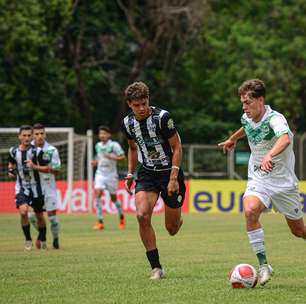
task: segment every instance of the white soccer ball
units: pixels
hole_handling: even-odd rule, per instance
[[[255,269],[252,265],[246,264],[237,264],[232,270],[229,274],[229,280],[233,288],[253,288],[256,286],[258,278],[257,273]]]

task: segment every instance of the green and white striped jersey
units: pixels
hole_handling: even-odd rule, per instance
[[[97,143],[95,147],[96,153],[96,159],[98,162],[96,174],[99,174],[105,176],[109,176],[116,177],[118,176],[117,169],[117,161],[105,157],[105,154],[114,154],[118,156],[124,155],[124,152],[122,148],[118,142],[110,140],[109,139],[106,143],[100,142]]]
[[[277,187],[286,189],[290,188],[291,189],[297,187],[298,180],[294,172],[295,160],[293,149],[293,135],[284,116],[276,111],[272,110],[270,106],[266,106],[266,111],[260,122],[256,123],[245,114],[241,117],[241,122],[247,136],[249,145],[251,150],[251,154],[248,167],[248,179],[263,183],[268,187]],[[291,143],[283,152],[273,158],[273,170],[268,173],[263,171],[260,166],[264,157],[272,148],[279,137],[284,134],[288,134],[290,138]]]

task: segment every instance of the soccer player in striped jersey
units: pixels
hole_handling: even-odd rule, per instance
[[[56,211],[58,207],[58,198],[57,193],[55,176],[60,172],[61,167],[61,163],[59,155],[57,148],[53,146],[46,141],[46,133],[44,125],[38,123],[33,126],[33,131],[34,139],[31,143],[43,151],[43,159],[48,162],[48,166],[49,168],[48,172],[40,172],[40,178],[42,187],[44,194],[44,199],[45,207],[51,227],[51,231],[53,238],[53,249],[59,249],[59,232],[60,228],[59,221]],[[37,227],[37,223],[35,215],[31,211],[29,214],[29,218],[34,227]]]
[[[97,222],[93,228],[96,230],[103,230],[105,227],[104,219],[102,209],[102,203],[101,198],[104,191],[107,190],[110,194],[111,201],[114,203],[118,211],[119,219],[119,228],[124,230],[125,226],[125,219],[122,208],[120,203],[117,199],[118,178],[117,165],[117,161],[123,160],[125,159],[125,155],[123,150],[118,142],[111,140],[111,130],[106,126],[100,126],[98,136],[100,141],[96,144],[95,149],[96,154],[95,159],[92,164],[97,168],[95,175],[95,182],[96,206],[96,210]]]
[[[219,144],[223,148],[224,152],[232,150],[235,147],[238,140],[246,136],[251,150],[251,154],[248,167],[248,182],[243,202],[246,221],[246,227],[250,243],[257,256],[260,265],[259,270],[259,282],[262,286],[270,280],[273,271],[267,260],[264,239],[264,232],[259,220],[261,214],[272,206],[277,210],[284,215],[291,232],[296,236],[306,239],[306,227],[303,220],[303,213],[301,208],[300,197],[298,189],[298,180],[294,172],[295,158],[293,150],[293,135],[284,116],[265,105],[265,85],[262,80],[255,79],[244,81],[238,90],[244,113],[241,119],[242,127],[238,130],[225,141]]]
[[[181,208],[184,200],[185,192],[184,175],[182,169],[180,168],[182,156],[182,148],[180,138],[169,112],[149,105],[149,89],[145,83],[141,82],[135,82],[128,86],[125,91],[125,97],[132,112],[123,119],[123,130],[128,140],[128,173],[126,177],[126,190],[131,193],[131,187],[133,182],[137,164],[137,159],[140,164],[137,174],[135,193],[135,202],[140,235],[145,248],[147,257],[152,269],[151,275],[151,279],[158,280],[164,277],[164,270],[160,264],[159,255],[156,243],[156,237],[151,222],[153,211],[160,194],[165,203],[165,226],[171,236],[175,235],[179,230],[183,222],[181,216]]]
[[[33,132],[32,126],[26,125],[20,126],[18,138],[20,142],[19,146],[10,148],[8,162],[8,172],[9,176],[16,179],[15,192],[16,190],[16,208],[18,208],[20,213],[22,229],[25,237],[25,250],[31,250],[33,246],[30,230],[30,225],[28,217],[28,212],[29,206],[33,208],[37,218],[38,227],[39,233],[36,242],[36,247],[39,249],[46,249],[46,227],[45,220],[43,215],[44,207],[43,192],[40,181],[39,172],[46,172],[48,167],[43,159],[43,152],[41,149],[34,147],[31,143]]]

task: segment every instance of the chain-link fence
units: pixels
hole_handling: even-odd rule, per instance
[[[216,145],[195,145],[183,145],[183,166],[186,176],[190,178],[212,178],[247,179],[247,170],[248,160],[250,153],[246,145],[238,145],[234,151],[225,155],[220,147]],[[296,160],[295,167],[296,176],[301,180],[306,180],[306,133],[295,136],[293,148],[294,150]]]

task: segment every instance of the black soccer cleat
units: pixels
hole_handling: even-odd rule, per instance
[[[55,249],[59,249],[59,239],[58,238],[54,238],[53,243],[53,248]]]

